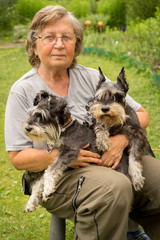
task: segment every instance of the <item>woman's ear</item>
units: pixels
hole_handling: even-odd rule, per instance
[[[35,46],[34,51],[35,55],[38,56],[37,49]]]

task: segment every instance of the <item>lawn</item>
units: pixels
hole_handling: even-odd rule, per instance
[[[8,49],[0,49],[0,125],[0,168],[1,166],[0,176],[0,240],[18,240],[22,239],[27,240],[35,239],[33,240],[47,240],[49,235],[50,214],[40,207],[34,212],[29,214],[23,213],[24,208],[28,198],[21,193],[21,177],[23,173],[15,170],[9,161],[8,155],[5,151],[4,138],[4,118],[6,101],[10,88],[14,82],[18,79],[27,71],[31,68],[28,62],[24,48],[12,48]],[[114,81],[119,73],[122,67],[125,66],[126,72],[126,76],[130,86],[129,94],[144,106],[149,113],[150,117],[150,124],[147,130],[148,138],[152,148],[156,149],[160,148],[160,139],[159,141],[160,125],[159,121],[160,117],[159,105],[160,107],[160,90],[147,74],[144,73],[138,74],[135,68],[130,67],[127,62],[120,62],[111,60],[104,56],[94,55],[81,55],[79,58],[79,63],[89,67],[98,68],[99,65],[107,77]],[[66,239],[69,240],[73,239],[73,225],[69,221],[67,224],[67,235]],[[156,156],[160,159],[160,152],[155,151]]]

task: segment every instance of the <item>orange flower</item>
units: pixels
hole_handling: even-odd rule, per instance
[[[99,21],[98,24],[98,26],[103,27],[104,25],[103,26],[103,21]]]
[[[87,26],[91,25],[91,21],[90,20],[86,20],[84,23],[85,26]]]

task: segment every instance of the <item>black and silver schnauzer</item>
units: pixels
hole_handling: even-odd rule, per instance
[[[34,100],[34,107],[28,110],[30,116],[28,120],[24,123],[24,130],[26,135],[34,141],[46,140],[46,142],[49,146],[59,150],[59,154],[56,160],[50,165],[48,167],[40,178],[35,181],[32,187],[32,193],[25,208],[25,212],[31,212],[37,208],[41,196],[43,201],[46,201],[53,196],[52,195],[56,189],[57,178],[70,166],[73,161],[79,154],[80,149],[84,146],[90,143],[88,150],[95,152],[97,151],[95,144],[95,135],[94,131],[82,125],[76,120],[71,119],[70,111],[68,110],[67,103],[64,98],[55,96],[44,91],[40,91]]]
[[[144,183],[144,178],[142,175],[142,167],[141,162],[142,156],[148,154],[154,156],[146,137],[144,130],[141,126],[138,119],[137,115],[133,109],[126,103],[125,97],[129,87],[125,77],[125,72],[123,67],[117,79],[117,82],[107,82],[100,68],[99,67],[100,75],[100,80],[97,89],[95,97],[95,101],[90,107],[90,112],[92,116],[95,121],[94,129],[96,134],[96,144],[98,151],[106,152],[110,144],[109,137],[119,134],[124,134],[129,140],[129,146],[127,147],[128,155],[128,161],[124,164],[128,164],[128,172],[134,187],[136,191],[140,191],[143,187]]]

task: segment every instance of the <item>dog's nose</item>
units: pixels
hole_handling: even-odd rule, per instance
[[[31,127],[27,127],[25,128],[27,132],[31,132],[32,128]]]
[[[101,109],[103,113],[107,113],[109,111],[109,107],[102,107]]]

